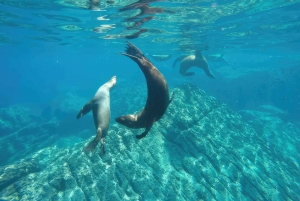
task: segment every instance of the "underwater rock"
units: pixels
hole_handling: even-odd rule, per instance
[[[288,113],[280,109],[270,105],[261,105],[255,110],[240,110],[239,113],[246,121],[250,121],[255,120],[263,121],[266,119],[268,119],[276,117],[280,119],[287,119],[289,118]]]
[[[1,108],[0,111],[0,136],[4,136],[17,130],[31,123],[31,119],[29,114],[28,111],[30,110],[21,106],[15,105],[7,108]]]
[[[289,166],[299,170],[299,166],[296,159],[299,158],[300,147],[296,145],[300,143],[300,139],[298,134],[300,133],[300,127],[288,121],[287,122],[286,113],[276,108],[269,106],[263,106],[259,108],[259,111],[253,110],[244,110],[240,111],[241,114],[246,120],[256,131],[260,137],[256,140],[262,142],[261,148],[273,156],[280,158],[287,163],[289,163]]]
[[[98,147],[93,154],[82,154],[82,147],[92,139],[66,147],[53,146],[41,150],[28,157],[37,161],[42,169],[38,172],[32,173],[14,182],[14,188],[4,188],[0,193],[0,199],[7,200],[11,197],[17,197],[22,200],[299,200],[299,184],[300,180],[299,169],[299,141],[298,130],[291,124],[281,128],[266,124],[263,130],[257,130],[225,105],[217,101],[195,86],[187,84],[174,89],[175,97],[163,118],[155,124],[147,136],[140,141],[134,137],[143,130],[129,129],[113,122],[106,138],[106,154],[101,160]],[[112,107],[126,108],[133,107],[132,104],[143,102],[141,95],[131,96],[140,92],[142,88],[134,87],[127,91],[127,95],[121,96],[122,102],[112,102]],[[268,138],[271,134],[278,139],[276,143],[268,144],[274,138]],[[130,106],[124,103],[131,103]]]
[[[1,172],[0,179],[0,192],[5,188],[14,183],[15,181],[20,180],[31,173],[38,172],[40,169],[39,164],[34,160],[26,160],[19,163],[17,163],[13,165],[6,166],[5,168],[1,167],[0,168],[0,174]]]
[[[57,132],[58,124],[56,123],[48,123],[37,125],[33,123],[17,131],[6,136],[0,138],[0,165],[4,165],[15,161],[27,156],[32,153],[51,145],[56,142],[59,137]]]

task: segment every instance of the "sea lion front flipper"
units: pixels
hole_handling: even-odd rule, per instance
[[[187,55],[181,55],[183,56],[179,56],[178,59],[177,57],[173,64],[173,69],[175,67],[177,62],[184,59],[186,56]]]
[[[212,78],[215,79],[215,77],[208,68],[204,68],[206,69],[203,69],[207,76]]]
[[[192,72],[187,72],[187,69],[188,71],[190,67],[187,68],[185,64],[181,63],[179,73],[184,76],[192,76],[196,73]]]
[[[141,139],[145,137],[152,127],[155,121],[155,118],[151,123],[147,122],[146,129],[142,134],[138,135],[136,135],[137,140],[138,139]]]
[[[93,100],[90,101],[84,105],[84,106],[79,112],[77,115],[77,119],[81,118],[83,116],[92,110],[93,104]]]
[[[101,139],[102,135],[102,131],[101,128],[98,128],[97,130],[97,134],[95,138],[93,138],[95,139],[91,141],[83,150],[85,153],[89,152],[93,152],[96,147]]]

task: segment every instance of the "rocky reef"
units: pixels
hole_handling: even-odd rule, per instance
[[[174,89],[175,97],[163,118],[155,124],[146,137],[139,141],[134,137],[143,131],[130,129],[117,124],[113,120],[106,141],[106,155],[101,159],[99,155],[99,148],[92,154],[83,154],[82,149],[92,138],[83,142],[75,143],[68,146],[53,146],[37,151],[25,159],[18,162],[15,166],[26,167],[26,162],[34,160],[35,165],[30,166],[27,174],[22,173],[23,168],[15,168],[20,176],[15,177],[11,174],[3,172],[7,167],[1,168],[0,187],[0,200],[7,200],[135,200],[299,200],[300,185],[299,152],[299,129],[292,125],[279,120],[275,122],[266,120],[262,124],[256,123],[251,124],[244,121],[240,115],[193,85],[187,84]],[[140,110],[145,97],[136,96],[143,88],[130,89],[126,90],[126,96],[115,97],[111,108],[122,108],[122,111],[113,110],[113,116]]]
[[[19,163],[12,165],[7,166],[4,168],[0,168],[0,189],[3,189],[7,187],[17,181],[30,174],[31,173],[38,172],[40,169],[39,164],[35,162],[37,161],[31,160],[26,160]]]
[[[41,149],[49,146],[56,142],[59,138],[58,131],[58,123],[52,122],[41,124],[40,125],[33,123],[21,129],[6,136],[0,138],[0,165],[8,164],[21,159]]]
[[[27,111],[30,109],[26,108],[22,107],[22,106],[15,105],[7,108],[0,108],[0,137],[6,135],[24,127],[30,124],[31,118]]]

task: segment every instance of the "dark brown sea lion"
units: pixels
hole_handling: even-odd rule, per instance
[[[184,76],[191,76],[195,74],[194,72],[187,72],[190,68],[194,66],[203,69],[207,76],[212,77],[210,78],[215,78],[215,77],[211,72],[208,66],[207,60],[206,59],[201,53],[201,51],[196,51],[195,55],[183,56],[181,56],[176,59],[173,64],[173,67],[175,67],[176,63],[181,60],[182,60],[180,66],[180,71],[178,72]]]
[[[144,108],[141,112],[136,115],[133,114],[121,116],[115,119],[117,122],[130,128],[138,129],[139,128],[145,128],[146,130],[142,134],[135,136],[139,139],[144,138],[150,130],[154,123],[160,119],[164,114],[168,106],[174,98],[174,94],[172,94],[171,100],[169,96],[169,91],[167,81],[157,68],[147,59],[139,49],[129,42],[126,42],[128,46],[125,53],[120,53],[129,57],[138,64],[144,75],[146,79],[148,91],[148,95],[146,104]]]
[[[83,150],[85,152],[90,152],[94,151],[94,150],[101,139],[101,156],[103,156],[105,152],[104,148],[105,138],[109,127],[110,119],[110,90],[116,85],[117,79],[116,81],[116,76],[113,76],[110,80],[101,86],[96,93],[92,100],[89,101],[80,111],[77,116],[77,120],[78,119],[92,110],[93,112],[93,116],[96,129],[97,133],[95,139],[88,144]]]

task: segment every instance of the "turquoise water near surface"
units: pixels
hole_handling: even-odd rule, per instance
[[[299,144],[300,98],[299,37],[300,1],[221,0],[217,1],[100,1],[33,1],[6,1],[0,0],[0,82],[0,199],[5,200],[244,200],[300,200]],[[147,88],[144,76],[136,63],[119,53],[125,51],[126,41],[130,41],[141,50],[166,78],[171,93],[175,92],[175,97],[162,119],[156,122],[146,137],[141,140],[134,138],[144,130],[130,129],[116,123],[114,119],[121,115],[139,112],[144,107],[147,96]],[[113,75],[117,75],[117,84],[111,93],[111,117],[110,128],[106,138],[107,151],[103,159],[99,155],[99,147],[91,154],[82,153],[82,148],[95,137],[95,128],[91,113],[79,120],[75,119],[77,113],[87,101],[91,99],[99,87],[110,79]],[[179,72],[181,59],[173,68],[174,60],[183,55],[191,55],[201,50],[215,79],[208,77],[202,69],[194,67],[188,71],[196,73],[192,76],[182,76]]]

